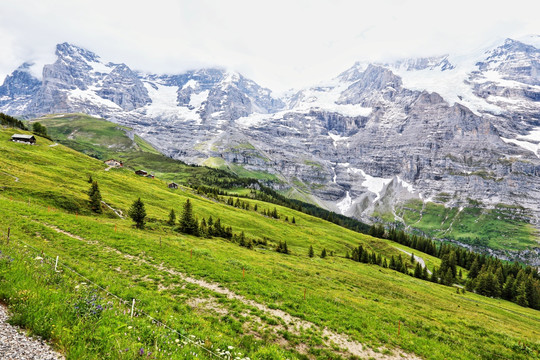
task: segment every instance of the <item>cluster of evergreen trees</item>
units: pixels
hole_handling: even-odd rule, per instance
[[[188,198],[183,206],[183,210],[178,222],[177,230],[182,233],[202,237],[221,237],[227,239],[232,239],[233,235],[232,228],[221,225],[220,217],[215,220],[210,216],[208,220],[204,218],[200,221],[193,215],[193,207],[191,202]],[[169,218],[167,222],[170,225],[176,225],[176,216],[173,208],[169,214]]]
[[[34,134],[47,138],[50,140],[51,140],[47,132],[47,130],[45,126],[38,122],[34,122],[32,126],[32,130]]]
[[[494,258],[477,255],[470,266],[466,288],[479,294],[492,297],[501,298],[514,302],[522,306],[536,309],[540,309],[540,283],[538,271],[531,267],[524,268],[517,263],[505,263],[498,259]]]
[[[249,195],[245,196],[241,196],[237,195],[237,197],[245,197],[285,207],[332,222],[338,225],[354,231],[367,234],[370,228],[368,225],[355,219],[323,209],[315,205],[288,198],[278,193],[272,189],[260,183],[259,180],[248,178],[238,178],[233,175],[225,176],[226,173],[219,177],[210,177],[204,181],[208,184],[206,185],[196,185],[190,184],[196,189],[198,194],[204,194],[205,196],[213,198],[219,201],[223,201],[221,197],[230,195],[222,189],[231,189],[240,187],[251,189]],[[290,222],[295,223],[296,219]]]
[[[446,285],[451,285],[455,283],[465,283],[468,290],[487,296],[506,299],[531,308],[540,309],[540,275],[537,269],[530,266],[525,267],[516,262],[512,264],[490,256],[476,253],[466,249],[449,244],[442,244],[438,246],[434,241],[420,236],[407,234],[403,231],[392,228],[387,231],[382,225],[374,225],[369,229],[369,234],[376,237],[389,239],[441,259],[441,264],[439,268],[435,268],[429,280]],[[419,278],[428,279],[426,275],[427,270],[417,264],[414,273],[409,274]],[[457,270],[458,266],[467,269],[469,272],[466,284],[462,278],[462,272]],[[396,270],[406,273],[396,259]]]
[[[28,130],[28,129],[23,122],[11,116],[7,115],[3,113],[0,113],[0,124],[3,126],[17,128],[24,130]]]

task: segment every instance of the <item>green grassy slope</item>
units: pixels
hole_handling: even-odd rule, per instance
[[[471,203],[469,207],[457,208],[448,208],[441,204],[431,203],[424,204],[420,201],[411,201],[396,209],[396,213],[403,218],[407,225],[421,230],[432,237],[454,239],[463,243],[500,250],[521,250],[539,246],[538,237],[538,231],[529,223],[522,218],[523,209],[501,204],[492,209],[482,209],[479,204]]]
[[[301,330],[297,321],[274,315],[253,304],[262,304],[359,342],[379,351],[376,356],[403,351],[431,359],[449,359],[538,358],[540,347],[540,312],[504,301],[468,294],[457,294],[455,289],[419,280],[381,267],[353,262],[342,257],[346,251],[360,244],[387,257],[402,254],[395,244],[350,231],[315,217],[277,206],[278,213],[296,218],[297,224],[269,218],[253,211],[243,210],[197,196],[189,189],[169,190],[164,181],[139,177],[127,170],[110,169],[101,162],[41,138],[35,147],[7,141],[15,130],[2,130],[0,134],[0,230],[11,227],[12,240],[9,246],[2,242],[0,264],[0,296],[15,312],[15,322],[20,323],[49,338],[71,358],[135,358],[141,348],[159,358],[187,358],[192,351],[206,357],[196,346],[176,342],[174,337],[142,316],[132,319],[124,312],[129,308],[98,292],[103,302],[112,301],[114,308],[99,315],[81,316],[74,306],[85,302],[91,291],[66,269],[60,274],[52,273],[22,241],[43,251],[45,255],[56,256],[99,285],[127,300],[135,297],[141,308],[183,334],[192,335],[208,348],[232,348],[253,359],[349,358],[350,354],[329,345],[328,335],[318,330]],[[272,242],[287,240],[292,255],[279,254],[269,247],[250,250],[221,239],[205,239],[179,234],[164,223],[171,208],[180,213],[182,204],[190,198],[197,216],[219,218],[226,225],[253,238],[268,238]],[[85,192],[90,188],[86,180],[89,174],[98,181],[104,201],[125,213],[138,196],[145,202],[149,218],[146,230],[135,230],[130,221],[121,219],[109,211],[98,217],[90,213]],[[242,298],[232,297],[185,280],[180,273],[192,278],[220,284]],[[337,253],[325,259],[307,257],[310,244],[318,255],[323,248]],[[402,249],[423,257],[430,266],[437,265],[439,260],[400,245]],[[274,209],[274,205],[246,199],[260,208]],[[51,226],[74,235],[57,232]],[[402,329],[397,336],[398,322]]]
[[[83,114],[53,114],[32,121],[38,121],[46,127],[50,136],[58,142],[83,153],[101,160],[113,158],[123,161],[125,166],[131,169],[138,169],[143,168],[161,178],[179,183],[190,183],[195,184],[206,183],[200,179],[223,178],[231,177],[230,172],[242,177],[249,177],[261,179],[278,180],[275,176],[265,173],[259,173],[245,170],[238,166],[229,168],[219,164],[209,163],[210,167],[190,166],[180,161],[169,158],[160,153],[150,144],[135,134],[129,135],[132,129],[108,121]],[[211,168],[229,170],[228,174]]]

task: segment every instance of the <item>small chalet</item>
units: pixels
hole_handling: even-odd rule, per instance
[[[123,167],[123,163],[114,159],[110,159],[104,162],[104,163],[109,166],[114,167]]]
[[[11,141],[22,143],[30,144],[34,144],[36,143],[36,139],[33,135],[15,134],[11,136]]]
[[[168,183],[168,187],[172,189],[178,189],[178,184],[177,184],[173,182],[169,184]]]
[[[147,174],[146,177],[149,178],[154,179],[155,176],[152,174]]]
[[[144,170],[138,170],[134,172],[136,173],[135,174],[142,176],[147,176],[148,174],[149,173]]]

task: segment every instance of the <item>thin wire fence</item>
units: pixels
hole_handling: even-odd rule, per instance
[[[187,336],[172,328],[158,319],[155,318],[141,309],[134,307],[137,312],[151,319],[153,323],[163,327],[175,333],[191,344],[205,351],[209,354],[219,359],[228,359],[231,357],[225,357],[201,345],[200,343],[196,342],[188,335]],[[113,293],[81,274],[66,263],[58,261],[57,266],[67,269],[87,282],[100,289],[100,290],[124,304],[129,306],[130,302]],[[47,257],[55,262],[56,258],[50,256],[43,251],[38,249],[22,240],[17,239],[17,241],[34,250],[43,257]],[[11,241],[15,240],[11,235],[10,239]],[[131,315],[133,315],[132,311]]]

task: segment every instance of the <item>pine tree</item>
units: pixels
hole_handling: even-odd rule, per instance
[[[93,179],[91,173],[89,176],[88,174],[88,178],[87,182],[91,184],[93,183]]]
[[[453,277],[451,268],[449,267],[448,267],[445,274],[443,274],[441,283],[442,282],[445,285],[450,286],[452,285],[454,281],[454,277]]]
[[[314,252],[313,247],[314,246],[310,245],[308,256],[311,258],[315,257],[314,256]]]
[[[434,268],[431,275],[430,280],[431,282],[438,283],[438,275],[437,277],[438,272],[437,268]]]
[[[198,224],[197,220],[193,217],[193,211],[191,203],[189,199],[187,199],[185,205],[184,203],[183,211],[182,215],[179,221],[179,229],[182,233],[194,235],[198,236]]]
[[[525,307],[529,306],[528,299],[527,301],[527,296],[526,285],[524,281],[518,285],[516,292],[516,296],[515,301],[518,305]]]
[[[173,226],[175,224],[176,220],[176,216],[174,210],[175,209],[171,209],[169,216],[169,218],[167,222],[167,224]]]
[[[97,213],[102,213],[101,202],[102,199],[97,181],[93,181],[88,193],[90,204],[91,210]]]
[[[507,300],[511,300],[515,297],[514,288],[514,278],[512,274],[511,274],[507,277],[506,281],[503,286],[502,291],[502,298]]]
[[[254,206],[254,211],[257,212],[258,210],[258,206],[256,203]]]
[[[280,253],[289,254],[289,252],[286,241],[283,242],[281,241],[277,244],[276,251]]]
[[[429,279],[429,274],[426,266],[424,266],[422,270],[422,279],[427,280]]]
[[[294,215],[292,219],[292,224],[296,224],[296,221]]]
[[[412,264],[415,264],[416,260],[415,261],[415,257],[413,253],[411,253],[411,257],[410,260]]]
[[[327,252],[325,248],[324,247],[321,253],[320,257],[324,259],[327,255]]]
[[[138,200],[134,201],[128,212],[128,214],[132,219],[135,223],[136,228],[143,229],[145,224],[146,213],[144,204],[139,197]]]
[[[414,277],[418,278],[422,278],[422,268],[419,262],[417,262],[415,268],[414,273]]]
[[[477,258],[475,258],[475,259],[471,266],[469,270],[468,278],[470,279],[474,279],[478,276],[480,269],[480,265]]]
[[[200,223],[199,230],[199,235],[202,237],[208,238],[209,236],[209,231],[208,226],[205,219],[203,218]]]

